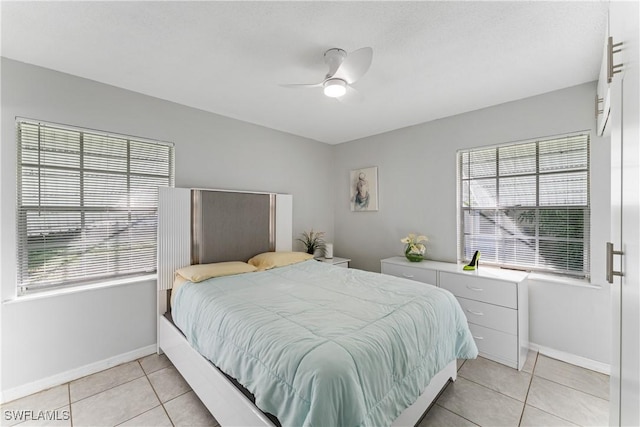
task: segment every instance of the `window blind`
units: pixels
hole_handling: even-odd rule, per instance
[[[156,266],[157,186],[174,186],[174,148],[172,144],[19,119],[17,123],[18,159],[17,224],[18,236],[18,284],[20,293],[155,272]]]
[[[467,262],[476,250],[481,250],[481,262],[531,270],[551,272],[588,278],[590,269],[589,168],[589,134],[577,134],[569,136],[486,148],[458,151],[459,218],[460,257]]]

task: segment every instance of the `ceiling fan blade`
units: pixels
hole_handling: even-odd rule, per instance
[[[322,83],[312,84],[280,84],[281,87],[294,88],[309,88],[322,87],[324,82],[320,82]]]
[[[346,93],[342,97],[336,98],[339,102],[346,104],[352,105],[357,104],[361,104],[364,99],[361,93],[352,87],[348,86],[346,88]]]
[[[366,47],[357,50],[349,54],[344,60],[337,70],[335,74],[330,77],[345,80],[349,85],[353,83],[363,76],[369,68],[372,62],[373,51],[371,47]]]

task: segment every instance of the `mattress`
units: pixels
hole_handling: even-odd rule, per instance
[[[176,293],[172,315],[175,322],[196,350],[254,394],[256,405],[265,412],[274,414],[284,426],[319,425],[351,426],[370,425],[388,425],[421,394],[433,376],[455,358],[475,358],[477,349],[469,331],[464,314],[454,296],[444,289],[396,277],[352,269],[346,269],[310,260],[305,262],[265,271],[211,279],[198,283],[185,283]]]

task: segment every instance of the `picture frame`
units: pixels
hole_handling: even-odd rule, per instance
[[[350,201],[351,211],[356,212],[378,211],[379,207],[378,180],[378,166],[369,167],[352,170],[350,173]]]

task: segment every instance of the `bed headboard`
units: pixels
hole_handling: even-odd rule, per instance
[[[176,188],[159,188],[158,227],[158,290],[172,289],[174,271],[186,265],[228,261],[246,261],[256,254],[268,251],[290,251],[292,247],[292,196],[283,194]]]
[[[191,264],[200,264],[229,261],[245,261],[260,253],[275,250],[275,209],[276,199],[275,194],[244,193],[202,190],[191,190],[191,211],[192,215],[191,228]]]

